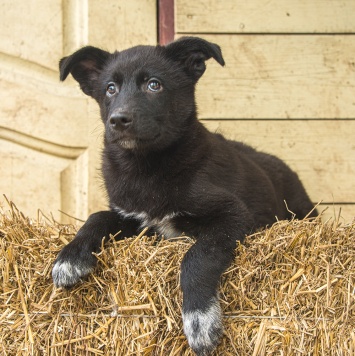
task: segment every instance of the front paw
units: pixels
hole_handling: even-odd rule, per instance
[[[183,312],[183,322],[184,332],[190,346],[198,356],[208,356],[216,348],[223,333],[222,316],[220,304],[217,298],[213,298],[207,305],[208,306],[204,310],[198,309],[186,311]]]
[[[97,259],[93,255],[91,251],[85,249],[85,247],[76,245],[73,241],[62,249],[54,263],[52,272],[52,276],[54,284],[57,288],[62,287],[69,288],[81,281],[81,279],[85,277],[92,272],[96,264]]]

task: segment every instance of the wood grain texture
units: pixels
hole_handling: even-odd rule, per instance
[[[212,0],[208,1],[200,0],[175,0],[176,6],[176,32],[181,33],[301,33],[355,33],[355,23],[354,19],[355,7],[355,2],[351,0],[328,1],[320,0],[292,0],[288,1],[282,0],[246,0]]]
[[[49,1],[43,0],[38,0],[30,2],[24,2],[20,0],[6,1],[1,0],[0,5],[1,20],[0,23],[0,52],[2,52],[31,62],[35,62],[48,68],[57,69],[58,60],[62,53],[63,42],[62,41],[62,0],[53,0]]]
[[[87,150],[70,163],[60,174],[61,206],[61,211],[65,213],[61,214],[61,221],[68,223],[77,223],[71,218],[65,214],[69,212],[72,217],[79,219],[86,220],[89,207],[89,201],[88,197],[89,193],[89,182],[90,176],[88,168],[89,160],[88,150]]]
[[[213,60],[207,61],[207,70],[197,86],[197,95],[200,118],[259,118],[263,119],[268,118],[327,118],[331,119],[342,118],[355,118],[355,35],[351,36],[340,35],[332,36],[304,36],[268,35],[224,36],[210,35],[203,38],[220,45],[227,65],[223,69]]]
[[[25,80],[16,81],[9,78],[2,80],[0,74],[0,90],[2,101],[0,108],[0,126],[46,141],[54,143],[58,145],[78,147],[86,147],[89,143],[89,128],[87,124],[87,112],[86,106],[89,99],[83,95],[74,97],[68,96],[69,97],[58,96],[48,92],[39,80],[35,89],[28,86]],[[57,85],[66,86],[66,84],[60,84],[58,79]],[[19,78],[22,76],[18,75],[15,77]]]
[[[62,0],[63,24],[63,28],[62,30],[63,34],[63,56],[68,55],[88,43],[88,0]]]
[[[313,202],[336,203],[355,203],[355,120],[334,121],[302,120],[297,121],[263,120],[248,121],[244,120],[232,121],[204,120],[203,122],[210,131],[221,133],[229,138],[247,143],[261,151],[274,154],[288,163],[291,168],[297,172]]]
[[[157,9],[155,0],[106,1],[88,0],[88,44],[99,47],[109,51],[122,50],[135,45],[144,44],[156,45],[157,41]]]
[[[319,205],[318,209],[321,214],[322,212],[322,220],[325,221],[328,219],[331,219],[345,224],[350,223],[355,220],[355,203],[353,204],[323,204]]]
[[[22,211],[33,218],[37,216],[37,210],[40,209],[47,214],[53,213],[54,217],[59,220],[60,216],[59,211],[61,208],[61,184],[60,177],[61,173],[73,160],[52,155],[37,151],[31,149],[0,138],[0,194],[0,205],[4,204],[3,194],[15,202]]]
[[[32,135],[25,134],[21,132],[4,127],[0,126],[0,139],[7,141],[12,142],[18,145],[29,148],[35,151],[42,152],[54,156],[63,158],[74,159],[83,153],[85,149],[82,147],[76,147],[61,145],[48,141],[40,139]]]
[[[94,0],[67,0],[39,1],[26,3],[16,0],[11,2],[0,0],[0,9],[3,15],[0,25],[0,91],[1,95],[0,116],[0,191],[14,201],[24,213],[34,217],[38,208],[48,213],[52,211],[56,219],[60,220],[60,209],[69,214],[84,219],[91,213],[104,208],[107,202],[100,173],[102,140],[102,127],[98,106],[80,91],[77,82],[70,78],[63,83],[59,83],[58,64],[60,58],[87,44],[94,45],[110,51],[119,50],[138,44],[156,44],[157,36],[156,0],[141,0],[105,2]]]

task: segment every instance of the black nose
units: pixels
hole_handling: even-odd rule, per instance
[[[128,128],[132,123],[132,118],[126,113],[115,113],[117,114],[112,114],[109,120],[111,127],[117,130],[124,130]]]

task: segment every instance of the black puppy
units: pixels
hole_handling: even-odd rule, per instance
[[[102,238],[121,231],[119,238],[136,235],[146,226],[167,238],[185,234],[195,238],[196,242],[186,254],[181,264],[181,286],[183,293],[183,316],[184,331],[190,345],[198,355],[207,355],[215,348],[223,332],[221,309],[218,299],[218,286],[221,275],[233,260],[236,243],[256,229],[273,223],[277,219],[291,218],[291,210],[298,219],[304,217],[314,208],[296,174],[277,158],[268,154],[258,152],[244,144],[224,139],[221,135],[210,133],[197,119],[195,99],[195,84],[205,71],[205,61],[213,57],[219,64],[225,65],[219,46],[199,38],[184,37],[166,46],[139,46],[120,52],[110,53],[94,47],[85,47],[60,61],[60,79],[65,80],[69,73],[78,81],[83,92],[92,97],[98,102],[105,127],[105,133],[102,169],[109,198],[110,210],[92,214],[71,243],[64,247],[56,259],[52,274],[56,287],[70,287],[93,270],[97,260],[92,253],[100,250]]]

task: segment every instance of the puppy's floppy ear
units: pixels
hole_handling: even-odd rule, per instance
[[[94,89],[96,81],[101,71],[109,57],[110,53],[95,47],[89,46],[80,49],[69,56],[61,59],[59,63],[60,75],[60,80],[64,81],[71,72],[74,79],[78,81],[83,92],[89,96],[93,96]]]
[[[181,37],[181,38],[165,46],[166,55],[171,59],[179,62],[184,65],[188,73],[195,78],[196,81],[202,76],[206,68],[205,61],[213,57],[220,65],[224,66],[225,63],[219,46],[218,45],[197,37]]]

